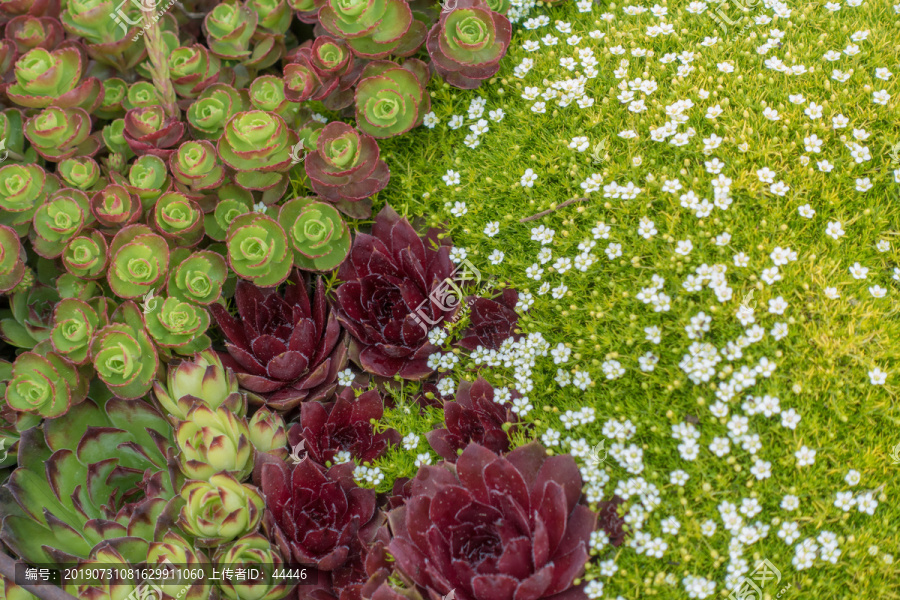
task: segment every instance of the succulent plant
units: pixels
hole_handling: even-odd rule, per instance
[[[61,256],[63,264],[67,272],[77,277],[84,279],[100,278],[105,274],[108,258],[108,246],[103,235],[94,230],[87,230],[68,242]]]
[[[166,384],[158,380],[153,383],[154,393],[164,412],[179,421],[187,420],[187,416],[194,404],[201,404],[213,410],[223,406],[240,417],[245,416],[247,408],[245,398],[239,391],[237,379],[232,370],[225,368],[215,352],[208,350],[196,353],[193,359],[168,364]]]
[[[214,557],[215,564],[220,570],[225,567],[250,569],[255,568],[264,571],[271,569],[273,573],[284,568],[284,560],[277,548],[270,543],[264,536],[258,533],[252,533],[237,540],[232,544],[220,546]],[[279,600],[287,595],[292,589],[284,580],[269,576],[259,581],[248,580],[242,583],[230,580],[226,580],[219,584],[219,589],[223,596],[230,600]]]
[[[513,335],[518,322],[518,314],[514,311],[518,300],[518,293],[511,288],[507,288],[493,298],[469,298],[470,310],[469,314],[470,324],[463,332],[458,344],[462,347],[473,351],[480,346],[485,349],[499,349],[502,343]]]
[[[91,123],[89,114],[81,108],[62,108],[50,106],[31,118],[25,124],[25,136],[39,155],[48,161],[57,162],[75,155],[84,156],[92,156],[99,150],[100,144],[96,137],[91,136]]]
[[[146,330],[142,314],[133,302],[125,302],[117,308],[110,319],[110,324],[99,330],[92,339],[90,347],[91,360],[98,376],[114,394],[121,398],[139,398],[148,392],[152,385],[153,380],[161,375],[159,371],[160,363],[156,348]]]
[[[289,454],[287,447],[288,439],[284,420],[278,413],[264,406],[255,412],[248,425],[251,442],[256,450],[276,457],[283,460],[287,458]]]
[[[318,13],[319,22],[324,29],[334,37],[346,39],[353,50],[359,56],[372,59],[383,58],[391,54],[400,56],[412,54],[421,46],[425,33],[424,23],[414,19],[408,4],[403,0],[385,0],[381,2],[368,2],[364,0],[352,0],[345,2],[334,0],[327,0]]]
[[[92,215],[101,227],[113,231],[135,223],[141,217],[141,200],[135,196],[124,186],[112,184],[90,196],[90,210]]]
[[[20,165],[12,164],[0,167],[0,223],[11,226],[20,235],[25,235],[28,231],[30,223],[37,208],[59,187],[59,183],[55,176],[48,174],[41,167],[34,165]]]
[[[87,382],[72,364],[51,350],[49,343],[44,342],[31,351],[19,355],[13,365],[12,378],[6,386],[6,402],[12,410],[36,414],[47,419],[64,415],[74,405],[84,400],[87,392]]]
[[[19,466],[4,485],[0,500],[0,513],[5,514],[0,538],[19,556],[31,563],[73,563],[78,558],[88,558],[96,547],[108,544],[134,563],[144,561],[158,521],[165,527],[164,513],[168,501],[175,493],[167,468],[167,455],[171,450],[172,428],[146,401],[112,398],[102,408],[91,399],[74,406],[64,417],[44,420],[42,427],[23,431],[19,447]]]
[[[257,28],[263,32],[276,35],[284,35],[287,31],[290,25],[292,16],[290,8],[285,0],[247,0],[246,7],[257,14],[258,18]]]
[[[567,592],[578,598],[576,582],[588,557],[589,534],[595,529],[597,516],[580,502],[582,479],[575,461],[568,455],[548,457],[540,444],[532,443],[518,448],[504,458],[477,444],[467,446],[452,470],[444,465],[422,467],[412,483],[411,496],[405,505],[390,511],[388,518],[394,535],[388,546],[397,570],[429,594],[444,595],[454,589],[461,600],[480,598],[491,589],[508,598],[518,594],[536,598],[547,598]],[[496,567],[499,560],[510,564],[501,571]],[[458,543],[460,532],[464,532],[466,543]]]
[[[304,401],[324,400],[335,390],[337,374],[346,365],[347,355],[339,324],[326,305],[324,284],[319,277],[315,282],[315,290],[311,300],[307,291],[307,284],[296,270],[282,294],[275,290],[259,288],[243,281],[238,283],[235,295],[238,317],[233,317],[223,306],[214,304],[210,308],[226,339],[226,352],[220,355],[224,364],[234,370],[242,387],[263,397],[267,405],[278,410],[289,410]]]
[[[276,188],[284,190],[287,180],[285,174],[292,166],[290,154],[291,149],[298,141],[296,135],[278,114],[258,110],[236,113],[226,124],[224,133],[218,142],[217,149],[223,162],[236,171],[235,182],[246,189],[263,191]]]
[[[199,569],[209,572],[211,563],[204,551],[194,548],[192,543],[174,531],[165,531],[160,540],[151,542],[147,555],[146,563],[150,569],[159,568],[173,569],[171,578],[164,577],[154,582],[163,594],[163,600],[206,600],[214,594],[215,584],[207,577],[192,578],[179,576],[170,565],[176,565],[183,572],[189,572]]]
[[[370,203],[356,204],[382,190],[387,185],[390,175],[386,163],[379,158],[380,153],[377,142],[370,136],[340,122],[332,122],[325,126],[317,140],[315,150],[307,155],[304,164],[313,190],[348,215],[361,218],[371,215]]]
[[[58,47],[63,40],[64,32],[58,20],[48,17],[35,17],[31,15],[21,15],[10,20],[6,25],[5,35],[6,39],[12,41],[18,53],[22,55],[35,48],[41,48],[50,51]]]
[[[138,27],[143,23],[140,5],[132,2],[123,3],[112,0],[72,0],[65,3],[65,9],[60,16],[63,26],[70,35],[81,37],[86,43],[86,49],[89,56],[98,62],[112,67],[123,72],[132,69],[147,56],[144,45],[132,43]]]
[[[73,47],[62,48],[51,51],[38,47],[27,52],[16,61],[14,70],[15,82],[7,85],[5,91],[10,100],[20,106],[31,108],[44,108],[50,106],[56,106],[62,108],[80,108],[90,111],[100,105],[102,85],[97,78],[89,77],[82,80],[85,64],[77,48]]]
[[[228,272],[226,263],[222,256],[215,252],[206,250],[190,253],[183,249],[176,249],[172,254],[171,274],[168,281],[168,296],[201,305],[209,305],[219,300]]]
[[[251,281],[262,287],[274,287],[285,281],[290,273],[293,263],[293,257],[285,231],[275,220],[263,214],[253,212],[238,216],[230,223],[226,240],[228,264],[239,277]]]
[[[96,330],[105,324],[106,314],[100,314],[87,302],[74,298],[63,298],[55,307],[53,317],[53,328],[50,335],[50,339],[54,352],[75,365],[82,365],[89,360],[90,343]]]
[[[362,61],[356,60],[352,51],[346,43],[328,36],[318,36],[312,46],[298,48],[285,59],[290,61],[284,68],[285,94],[288,99],[298,102],[309,100],[323,100],[330,110],[340,110],[353,103],[353,88],[359,79]]]
[[[33,232],[31,239],[35,252],[46,258],[55,258],[62,254],[64,249],[69,242],[80,233],[83,228],[90,225],[94,222],[94,218],[90,211],[89,199],[85,193],[79,190],[64,188],[53,193],[48,200],[35,211],[33,218]]]
[[[169,348],[182,355],[192,354],[209,347],[211,340],[205,333],[209,325],[209,314],[205,309],[194,304],[173,298],[166,298],[156,304],[151,308],[145,309],[144,315],[146,322],[146,327],[156,345],[163,348]]]
[[[150,228],[143,225],[131,225],[117,232],[110,245],[111,260],[107,276],[110,287],[117,296],[128,299],[141,297],[165,283],[169,265],[169,248],[164,238],[154,233]]]
[[[511,24],[505,16],[489,9],[483,0],[459,0],[455,9],[443,12],[439,20],[428,33],[426,47],[436,70],[449,84],[462,89],[474,89],[480,86],[481,82],[495,75],[499,69],[499,61],[506,54],[511,38]]]
[[[219,79],[221,66],[219,58],[209,52],[205,46],[198,44],[190,46],[179,47],[168,55],[169,73],[176,91],[182,98],[196,98],[201,92]]]
[[[246,420],[236,415],[223,405],[213,409],[197,402],[178,426],[175,433],[176,442],[180,452],[178,460],[181,469],[190,480],[208,480],[214,475],[223,471],[235,476],[239,481],[245,479],[253,469],[253,449],[249,439],[249,433]]]
[[[52,316],[55,305],[60,299],[58,291],[53,288],[40,284],[23,291],[15,292],[9,297],[10,310],[0,311],[0,336],[6,343],[19,348],[31,349],[39,343],[46,340],[50,337]]]
[[[93,159],[89,157],[81,157],[77,158],[70,158],[62,160],[58,165],[57,172],[63,182],[67,187],[76,188],[80,190],[86,190],[94,188],[98,186],[103,187],[106,183],[105,179],[101,178],[101,172],[99,164]]]
[[[219,58],[238,61],[249,58],[252,54],[251,43],[259,18],[256,12],[239,3],[224,2],[216,5],[205,17],[203,23],[203,30],[208,42],[210,51]]]
[[[388,205],[376,217],[371,235],[360,233],[355,238],[349,255],[338,271],[338,279],[343,282],[336,290],[335,313],[351,337],[351,357],[370,373],[386,377],[398,376],[408,379],[422,379],[434,371],[428,364],[428,357],[438,349],[429,341],[428,330],[439,326],[456,311],[458,303],[448,302],[444,282],[454,274],[448,246],[431,247],[432,236],[421,239],[406,219],[401,217]]]
[[[288,100],[285,95],[284,82],[281,78],[271,75],[265,75],[256,78],[250,85],[248,89],[248,94],[251,105],[254,109],[280,114],[288,123],[293,120],[299,109],[299,104]]]
[[[402,134],[421,124],[425,115],[430,109],[430,98],[426,91],[426,86],[430,77],[428,66],[416,59],[407,59],[402,66],[390,61],[374,61],[368,64],[362,72],[355,96],[357,126],[363,131],[377,138],[386,138]]]
[[[225,241],[230,224],[238,217],[250,212],[253,205],[253,197],[251,192],[233,184],[225,184],[216,190],[218,201],[212,213],[204,215],[204,225],[207,236],[216,241]]]
[[[355,398],[353,388],[345,388],[328,407],[320,402],[303,402],[299,421],[292,426],[288,434],[288,442],[292,448],[305,441],[303,447],[310,458],[322,466],[334,462],[337,452],[346,452],[359,464],[373,461],[383,455],[390,445],[399,443],[400,437],[396,430],[388,429],[376,433],[372,423],[382,420],[384,405],[378,391],[370,390]]]
[[[152,154],[148,154],[139,157],[133,161],[129,170],[127,180],[120,177],[113,176],[115,183],[122,185],[141,200],[141,206],[145,209],[152,207],[156,201],[169,187],[170,179],[164,158]]]
[[[185,135],[186,129],[183,123],[174,117],[167,117],[162,106],[152,105],[132,109],[127,112],[124,119],[124,138],[133,152],[139,156],[149,154],[166,160],[175,152],[175,148]]]
[[[225,176],[224,170],[217,156],[215,148],[211,142],[205,141],[188,141],[181,144],[175,153],[169,158],[169,166],[174,179],[188,190],[194,192],[213,189],[221,184]]]
[[[213,547],[253,532],[259,527],[263,515],[265,504],[263,498],[255,487],[242,483],[228,473],[218,473],[203,481],[188,481],[182,488],[180,494],[185,503],[182,509],[178,523],[184,530],[194,537],[197,544],[206,547]]]
[[[294,265],[306,271],[328,271],[334,269],[341,264],[349,252],[351,241],[349,227],[335,208],[325,203],[316,202],[314,198],[296,198],[285,203],[279,211],[278,221],[286,232],[290,243],[293,249]]]
[[[185,195],[179,192],[166,192],[156,200],[152,215],[152,223],[156,230],[167,240],[175,246],[192,246],[196,244],[202,239],[204,232],[204,225],[203,213],[197,203]]]
[[[19,240],[18,236],[14,230],[4,225],[0,225],[0,293],[7,293],[18,285],[22,280],[25,274],[25,262],[26,257],[24,249]]]

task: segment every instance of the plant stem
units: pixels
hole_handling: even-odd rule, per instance
[[[548,209],[528,217],[521,218],[519,222],[523,223],[538,219],[564,207],[577,202],[587,201],[588,197],[583,197],[579,198],[575,198],[564,201],[554,208]]]

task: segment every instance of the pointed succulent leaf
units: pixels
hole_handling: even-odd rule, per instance
[[[244,396],[240,393],[237,379],[232,369],[226,369],[214,351],[207,350],[198,353],[190,360],[168,364],[166,385],[159,381],[154,382],[154,394],[165,412],[180,421],[185,420],[193,405],[198,402],[212,409],[224,406],[240,417],[245,416],[247,407]]]
[[[251,443],[258,452],[263,452],[284,460],[289,456],[287,445],[288,441],[284,419],[276,412],[264,406],[257,410],[254,414],[248,425]]]

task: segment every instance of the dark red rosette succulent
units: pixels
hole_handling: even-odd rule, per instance
[[[472,298],[470,313],[470,325],[463,331],[462,336],[458,343],[461,347],[474,351],[479,346],[486,349],[498,349],[505,340],[512,336],[518,321],[518,314],[514,311],[518,300],[518,294],[515,290],[507,288],[498,296],[492,299],[484,298]]]
[[[461,381],[454,402],[444,402],[444,417],[446,427],[428,432],[426,437],[435,452],[447,461],[456,462],[458,455],[469,443],[477,443],[498,454],[508,451],[510,444],[508,434],[503,428],[504,423],[516,423],[517,419],[510,409],[494,401],[494,388],[480,376],[475,382]]]
[[[511,23],[505,16],[489,9],[484,0],[458,0],[454,9],[442,13],[440,19],[429,31],[426,41],[426,47],[436,71],[451,85],[464,89],[474,89],[480,86],[482,80],[488,79],[498,72],[500,59],[506,54],[511,38]]]
[[[390,206],[385,206],[376,217],[371,236],[358,232],[347,258],[338,271],[338,278],[344,283],[337,288],[334,307],[338,318],[351,335],[351,358],[368,372],[385,377],[399,376],[408,379],[422,379],[434,371],[427,364],[429,355],[439,350],[428,340],[428,330],[441,325],[459,305],[448,306],[442,293],[445,281],[454,274],[454,266],[450,259],[448,246],[438,246],[432,231],[423,241],[405,218],[401,218]]]
[[[259,482],[266,501],[266,511],[262,522],[268,538],[275,542],[288,561],[325,571],[335,571],[359,556],[364,546],[363,540],[370,539],[381,522],[376,516],[376,494],[374,490],[358,487],[353,480],[353,463],[346,463],[324,470],[308,457],[292,468],[282,461],[267,461],[260,470]]]
[[[344,123],[336,121],[328,124],[323,128],[316,142],[316,149],[307,155],[304,163],[311,186],[318,195],[335,204],[338,209],[352,217],[365,218],[371,214],[370,204],[355,206],[359,202],[368,198],[384,188],[391,177],[385,162],[379,158],[380,150],[374,138]]]
[[[238,282],[234,297],[239,317],[232,316],[222,305],[214,304],[209,307],[225,336],[227,353],[220,353],[223,363],[235,372],[242,387],[263,397],[270,408],[285,411],[295,407],[303,401],[323,400],[330,396],[336,387],[337,374],[347,363],[347,347],[341,336],[341,328],[334,313],[329,311],[325,299],[324,284],[320,278],[316,280],[315,289],[311,302],[303,276],[295,270],[281,295],[275,288],[260,288],[244,280]]]
[[[398,507],[404,505],[411,495],[412,483],[413,480],[407,477],[401,477],[394,480],[391,493],[386,496],[386,503],[387,509],[393,509]]]
[[[388,518],[394,536],[388,548],[395,561],[395,569],[426,590],[433,599],[455,590],[457,600],[534,600],[552,597],[570,599],[587,598],[582,590],[574,586],[575,579],[581,575],[588,557],[589,535],[595,528],[597,516],[580,502],[582,479],[575,461],[568,454],[548,457],[542,445],[534,443],[518,448],[503,458],[476,443],[468,446],[456,463],[422,467],[413,482],[412,496],[405,505],[390,512]]]
[[[610,544],[617,547],[621,545],[625,537],[625,520],[618,512],[618,507],[624,503],[624,499],[614,494],[609,500],[602,501],[598,503],[598,529],[602,529],[608,536]]]
[[[175,152],[186,131],[185,124],[176,117],[167,117],[162,107],[157,105],[129,109],[124,118],[124,130],[123,135],[130,149],[139,156],[147,154],[154,155],[166,161]]]
[[[376,434],[372,422],[382,419],[384,408],[383,400],[377,391],[367,391],[356,398],[352,388],[345,388],[330,406],[317,402],[306,402],[301,405],[300,421],[293,425],[288,433],[288,442],[292,448],[302,441],[309,457],[321,465],[334,460],[337,452],[346,450],[359,464],[375,460],[384,454],[390,444],[398,444],[400,440],[399,432],[392,429]]]

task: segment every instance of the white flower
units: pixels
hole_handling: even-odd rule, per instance
[[[404,449],[410,451],[415,450],[418,448],[420,441],[420,436],[415,433],[410,433],[403,437],[402,442]]]
[[[426,114],[423,118],[423,123],[427,128],[432,129],[440,122],[440,120],[433,111]]]
[[[468,213],[467,208],[465,202],[460,201],[456,201],[453,206],[450,212],[454,216],[458,218]]]
[[[538,177],[531,168],[525,169],[525,171],[520,180],[520,182],[523,187],[532,188],[534,184]]]
[[[815,463],[816,451],[807,447],[804,445],[798,450],[794,454],[797,459],[797,467],[809,466]]]
[[[850,469],[844,479],[847,484],[853,487],[860,483],[861,478],[859,472],[853,469]]]
[[[484,234],[491,238],[497,235],[500,229],[499,222],[495,221],[492,221],[487,223],[484,229]]]
[[[883,385],[886,381],[887,377],[887,373],[883,371],[878,367],[874,367],[873,369],[868,372],[869,378],[872,385]]]
[[[460,183],[460,174],[457,172],[452,170],[448,170],[442,178],[446,186],[456,185]]]

